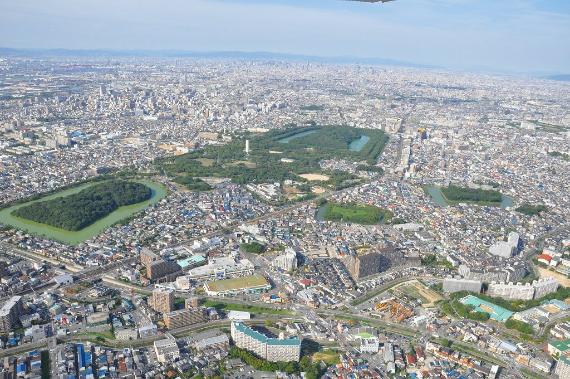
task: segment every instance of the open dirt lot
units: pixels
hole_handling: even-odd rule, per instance
[[[312,173],[308,173],[310,174],[304,174],[298,175],[301,177],[309,181],[327,181],[330,179],[329,176],[320,174]]]

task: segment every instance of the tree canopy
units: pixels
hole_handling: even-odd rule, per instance
[[[90,225],[96,221],[106,216],[120,207],[137,203],[150,199],[152,195],[152,190],[144,184],[120,180],[111,180],[90,186],[74,194],[44,201],[40,201],[25,205],[13,211],[12,214],[19,217],[70,231],[78,231]]]

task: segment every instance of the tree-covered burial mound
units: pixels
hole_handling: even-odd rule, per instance
[[[150,199],[152,195],[152,190],[144,184],[119,180],[111,180],[102,183],[96,184],[84,189],[77,193],[44,201],[40,201],[16,209],[11,213],[15,216],[70,231],[79,231],[111,213],[121,206],[135,204]]]

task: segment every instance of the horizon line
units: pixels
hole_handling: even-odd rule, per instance
[[[341,55],[333,56],[283,52],[277,52],[258,50],[254,51],[240,50],[197,50],[175,49],[124,49],[102,48],[64,48],[10,47],[0,46],[0,56],[34,56],[34,54],[60,56],[80,57],[84,56],[99,57],[107,55],[111,57],[137,57],[189,58],[193,57],[204,58],[210,57],[214,58],[232,58],[267,59],[299,60],[316,61],[321,63],[338,64],[361,64],[375,66],[380,65],[449,71],[479,74],[483,73],[488,74],[513,75],[517,76],[524,75],[536,76],[543,79],[551,76],[568,75],[564,71],[521,71],[492,68],[483,66],[463,67],[453,67],[411,62],[397,59],[380,57],[368,57],[349,55]]]

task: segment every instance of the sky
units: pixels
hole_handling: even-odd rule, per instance
[[[570,0],[399,0],[383,4],[375,4],[338,0],[0,0],[0,47],[23,48],[107,49],[120,50],[180,50],[200,52],[229,51],[288,53],[330,57],[342,56],[383,58],[454,69],[533,73],[570,73]]]

